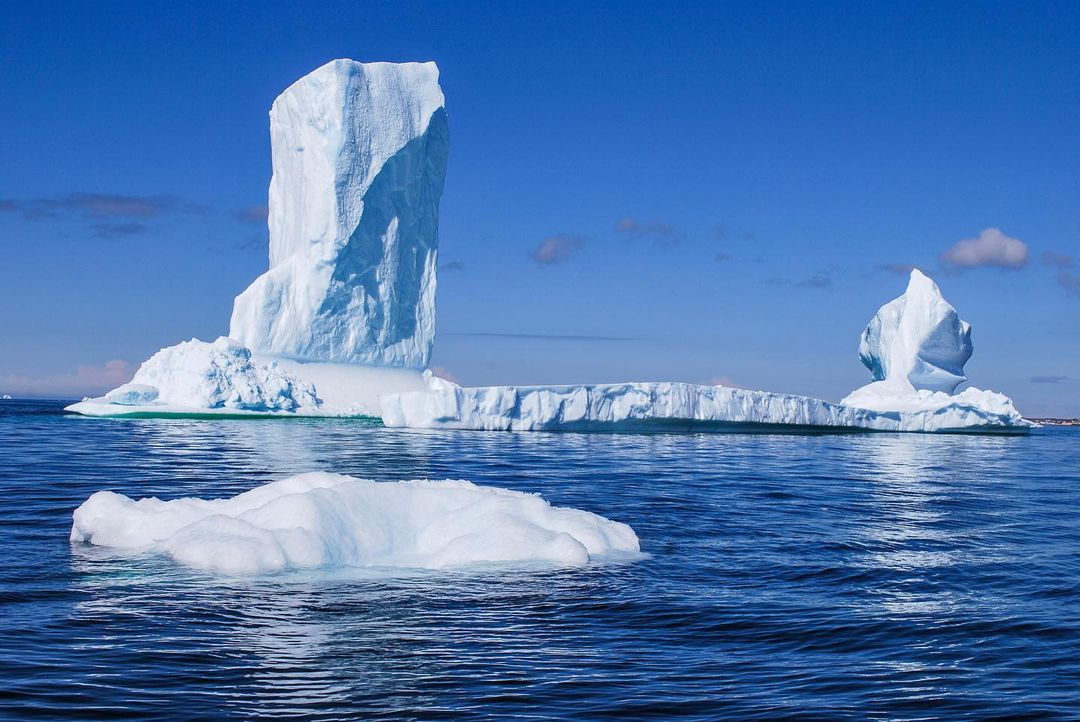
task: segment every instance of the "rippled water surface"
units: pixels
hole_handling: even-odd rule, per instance
[[[952,719],[1025,716],[1052,719],[1080,718],[1080,430],[1042,429],[1025,438],[899,435],[776,436],[531,434],[397,431],[353,420],[261,421],[98,420],[64,416],[59,403],[4,401],[0,411],[0,715],[19,718],[238,718],[659,717]],[[345,571],[226,580],[191,571],[160,557],[122,555],[68,542],[72,510],[96,490],[110,489],[135,497],[227,496],[308,469],[379,479],[455,478],[540,493],[552,503],[591,510],[634,527],[649,557],[639,562],[572,569],[505,569],[397,574]]]

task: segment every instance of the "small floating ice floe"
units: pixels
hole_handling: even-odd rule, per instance
[[[315,471],[270,483],[230,498],[210,500],[189,497],[165,502],[154,497],[137,500],[109,491],[96,492],[74,512],[70,540],[123,550],[163,553],[190,567],[228,575],[258,574],[284,570],[344,567],[385,567],[435,569],[485,563],[545,563],[560,566],[581,566],[598,557],[630,558],[640,553],[638,537],[630,526],[581,510],[553,506],[538,495],[454,480],[379,482]]]

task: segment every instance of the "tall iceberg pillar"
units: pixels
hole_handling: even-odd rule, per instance
[[[448,126],[436,63],[363,63],[336,59],[295,82],[276,99],[270,111],[273,174],[269,190],[270,268],[235,299],[229,335],[258,354],[300,360],[423,369],[428,363],[434,338],[438,216],[448,153]]]

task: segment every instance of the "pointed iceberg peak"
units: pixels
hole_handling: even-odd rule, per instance
[[[331,61],[289,86],[274,102],[270,112],[273,174],[269,191],[270,269],[235,299],[229,335],[258,353],[301,360],[418,368],[427,366],[433,341],[439,206],[448,155],[448,129],[436,63],[362,63],[343,59]]]
[[[945,300],[936,284],[918,269],[913,269],[904,294],[880,308],[861,335],[859,352],[861,360],[870,370],[875,381],[893,381],[906,382],[916,390],[941,391],[952,394],[959,384],[965,381],[964,366],[972,354],[971,326],[959,317],[954,307]]]

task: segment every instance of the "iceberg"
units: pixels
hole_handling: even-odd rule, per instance
[[[295,82],[274,101],[270,114],[273,173],[269,190],[269,268],[235,299],[228,336],[211,344],[195,340],[161,350],[141,367],[132,382],[109,393],[68,407],[71,412],[102,416],[217,414],[376,416],[380,393],[421,390],[434,339],[438,214],[448,154],[448,125],[435,63],[364,63],[336,59]]]
[[[273,171],[269,193],[270,268],[235,299],[229,335],[258,353],[315,361],[421,368],[428,365],[434,334],[438,213],[448,154],[448,127],[435,63],[362,63],[336,59],[296,82],[275,99],[270,114]]]
[[[428,429],[630,431],[686,429],[720,431],[866,430],[875,431],[1025,433],[1030,427],[1006,395],[972,388],[956,391],[967,379],[963,368],[972,355],[971,327],[943,297],[937,285],[921,271],[913,270],[904,294],[879,308],[860,337],[859,354],[872,380],[837,403],[800,396],[675,382],[645,382],[537,387],[523,386],[464,388],[435,378],[427,370],[435,334],[435,301],[439,207],[448,154],[448,128],[435,63],[368,63],[336,59],[295,82],[276,99],[270,112],[273,175],[269,190],[269,268],[235,299],[228,336],[209,344],[195,340],[162,350],[142,366],[130,384],[68,407],[70,411],[101,416],[218,414],[380,417],[388,427]]]
[[[904,294],[881,307],[861,335],[859,350],[861,360],[871,372],[873,382],[856,390],[840,401],[847,406],[887,413],[951,416],[961,409],[972,410],[1001,418],[1004,424],[1024,430],[1031,425],[1022,419],[1009,398],[999,393],[972,388],[955,393],[956,386],[966,381],[964,366],[972,354],[971,327],[943,297],[938,286],[918,269],[913,269]]]
[[[945,301],[935,283],[915,269],[904,295],[882,307],[869,323],[860,340],[860,355],[875,380],[837,404],[800,396],[685,383],[659,382],[557,386],[463,388],[445,381],[426,391],[389,394],[380,398],[383,424],[401,428],[541,431],[716,431],[739,432],[847,431],[1026,433],[1030,427],[1006,395],[970,388],[954,395],[955,387],[966,379],[962,369],[972,353],[971,326],[960,320],[954,308]]]
[[[669,382],[639,382],[615,384],[519,387],[509,386],[472,388],[444,387],[427,391],[391,394],[381,397],[382,421],[388,427],[428,429],[457,429],[515,431],[584,431],[647,432],[700,431],[789,433],[793,432],[866,431],[1024,433],[1029,427],[1006,397],[990,392],[965,393],[955,397],[939,394],[939,398],[903,398],[876,410],[793,395],[714,386]]]
[[[938,286],[918,269],[913,269],[904,294],[881,307],[862,334],[859,349],[860,358],[871,372],[875,382],[895,380],[914,389],[953,393],[958,385],[966,380],[963,367],[973,353],[970,324],[960,319],[956,311],[943,297]]]
[[[194,339],[161,350],[141,365],[131,381],[106,394],[100,403],[90,399],[67,408],[88,415],[124,415],[124,408],[131,414],[154,412],[180,414],[198,409],[207,412],[269,415],[287,413],[317,412],[321,404],[312,385],[285,371],[274,361],[259,363],[253,361],[250,350],[230,338],[220,337],[213,344]]]
[[[640,555],[639,539],[631,527],[579,509],[554,507],[537,495],[454,480],[379,482],[314,471],[273,482],[230,498],[210,500],[191,498],[163,501],[153,498],[135,500],[110,491],[98,491],[74,511],[70,541],[135,552],[162,553],[189,567],[227,575],[248,575],[296,569],[363,567],[437,569],[487,563],[541,563],[560,566],[580,566],[601,558],[633,559]]]

